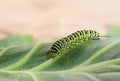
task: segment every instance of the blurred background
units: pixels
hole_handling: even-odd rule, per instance
[[[0,0],[0,38],[1,38],[7,35],[16,34],[30,34],[34,36],[36,40],[51,40],[64,36],[68,35],[78,30],[87,29],[92,29],[97,31],[100,32],[101,35],[104,35],[109,27],[112,25],[116,24],[120,24],[120,0]]]

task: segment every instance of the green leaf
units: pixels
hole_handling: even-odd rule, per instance
[[[107,36],[116,37],[120,37],[120,26],[118,25],[113,25],[115,26],[111,26],[108,30],[107,35],[106,33]]]
[[[7,36],[7,37],[1,40],[0,41],[0,48],[3,48],[9,46],[24,46],[29,45],[33,43],[35,43],[35,42],[31,35],[10,35],[12,36]]]
[[[5,48],[0,51],[0,81],[119,81],[120,79],[120,49],[120,38],[102,38],[99,40],[92,40],[86,41],[77,45],[65,52],[59,55],[55,58],[48,59],[49,54],[48,53],[49,50],[52,44],[53,43],[49,43],[41,42],[37,44],[31,45],[22,46],[10,47]]]

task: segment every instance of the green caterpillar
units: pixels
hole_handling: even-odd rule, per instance
[[[99,33],[93,30],[80,30],[82,31],[78,31],[74,33],[73,33],[70,35],[55,42],[52,46],[49,51],[50,57],[50,58],[54,58],[57,54],[59,54],[65,50],[69,49],[74,45],[72,44],[80,43],[87,40],[98,40],[100,36],[99,37]]]

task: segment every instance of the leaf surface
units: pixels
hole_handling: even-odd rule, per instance
[[[55,58],[48,59],[49,54],[48,53],[49,50],[52,44],[53,43],[40,43],[29,45],[22,46],[10,47],[9,46],[3,49],[1,49],[0,54],[0,81],[114,81],[119,81],[120,79],[120,49],[120,38],[102,38],[99,40],[92,40],[86,41],[75,46],[71,49],[67,50],[59,55]]]
[[[31,35],[9,35],[11,36],[7,36],[6,38],[0,40],[0,48],[4,48],[10,46],[24,46],[29,45],[33,43],[35,43],[35,41]]]
[[[107,33],[106,36],[115,37],[120,37],[120,25],[114,25],[109,28]]]

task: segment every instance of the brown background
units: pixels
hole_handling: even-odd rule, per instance
[[[105,34],[106,31],[108,26],[114,24],[119,24],[120,22],[120,0],[0,0],[0,37],[3,37],[7,35],[8,34],[32,34],[36,39],[41,40],[50,40],[56,38],[58,38],[64,35],[64,36],[69,34],[78,30],[85,29],[93,29],[99,32],[101,33],[99,34]]]

